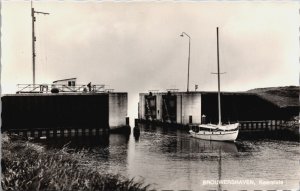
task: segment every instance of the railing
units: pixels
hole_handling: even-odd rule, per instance
[[[178,92],[180,90],[178,89],[173,88],[171,89],[166,89],[167,92]]]
[[[296,122],[291,120],[263,120],[261,121],[239,121],[241,130],[248,130],[252,131],[257,130],[280,130],[292,128],[296,127]]]
[[[111,92],[114,90],[112,89],[105,89],[105,85],[81,85],[69,86],[62,84],[17,84],[17,93],[98,93]]]

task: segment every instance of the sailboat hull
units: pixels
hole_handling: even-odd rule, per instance
[[[209,130],[200,130],[197,132],[196,132],[192,130],[189,131],[190,135],[193,137],[205,140],[222,141],[226,141],[233,142],[237,139],[238,133],[239,131],[237,127],[235,130],[213,130],[215,129]],[[234,124],[234,126],[238,127],[238,124]]]

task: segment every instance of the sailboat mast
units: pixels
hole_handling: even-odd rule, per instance
[[[218,83],[218,116],[219,120],[218,124],[221,125],[221,103],[220,88],[220,73],[219,58],[219,37],[218,26],[217,29],[217,67]]]

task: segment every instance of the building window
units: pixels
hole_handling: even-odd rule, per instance
[[[75,81],[68,81],[68,86],[75,86]]]

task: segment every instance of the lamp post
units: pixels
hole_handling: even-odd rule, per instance
[[[183,32],[181,32],[183,33],[179,36],[184,37],[184,35],[188,37],[189,39],[189,48],[188,63],[188,69],[187,84],[187,92],[189,92],[189,77],[190,63],[190,50],[191,42],[191,38],[187,33]]]

